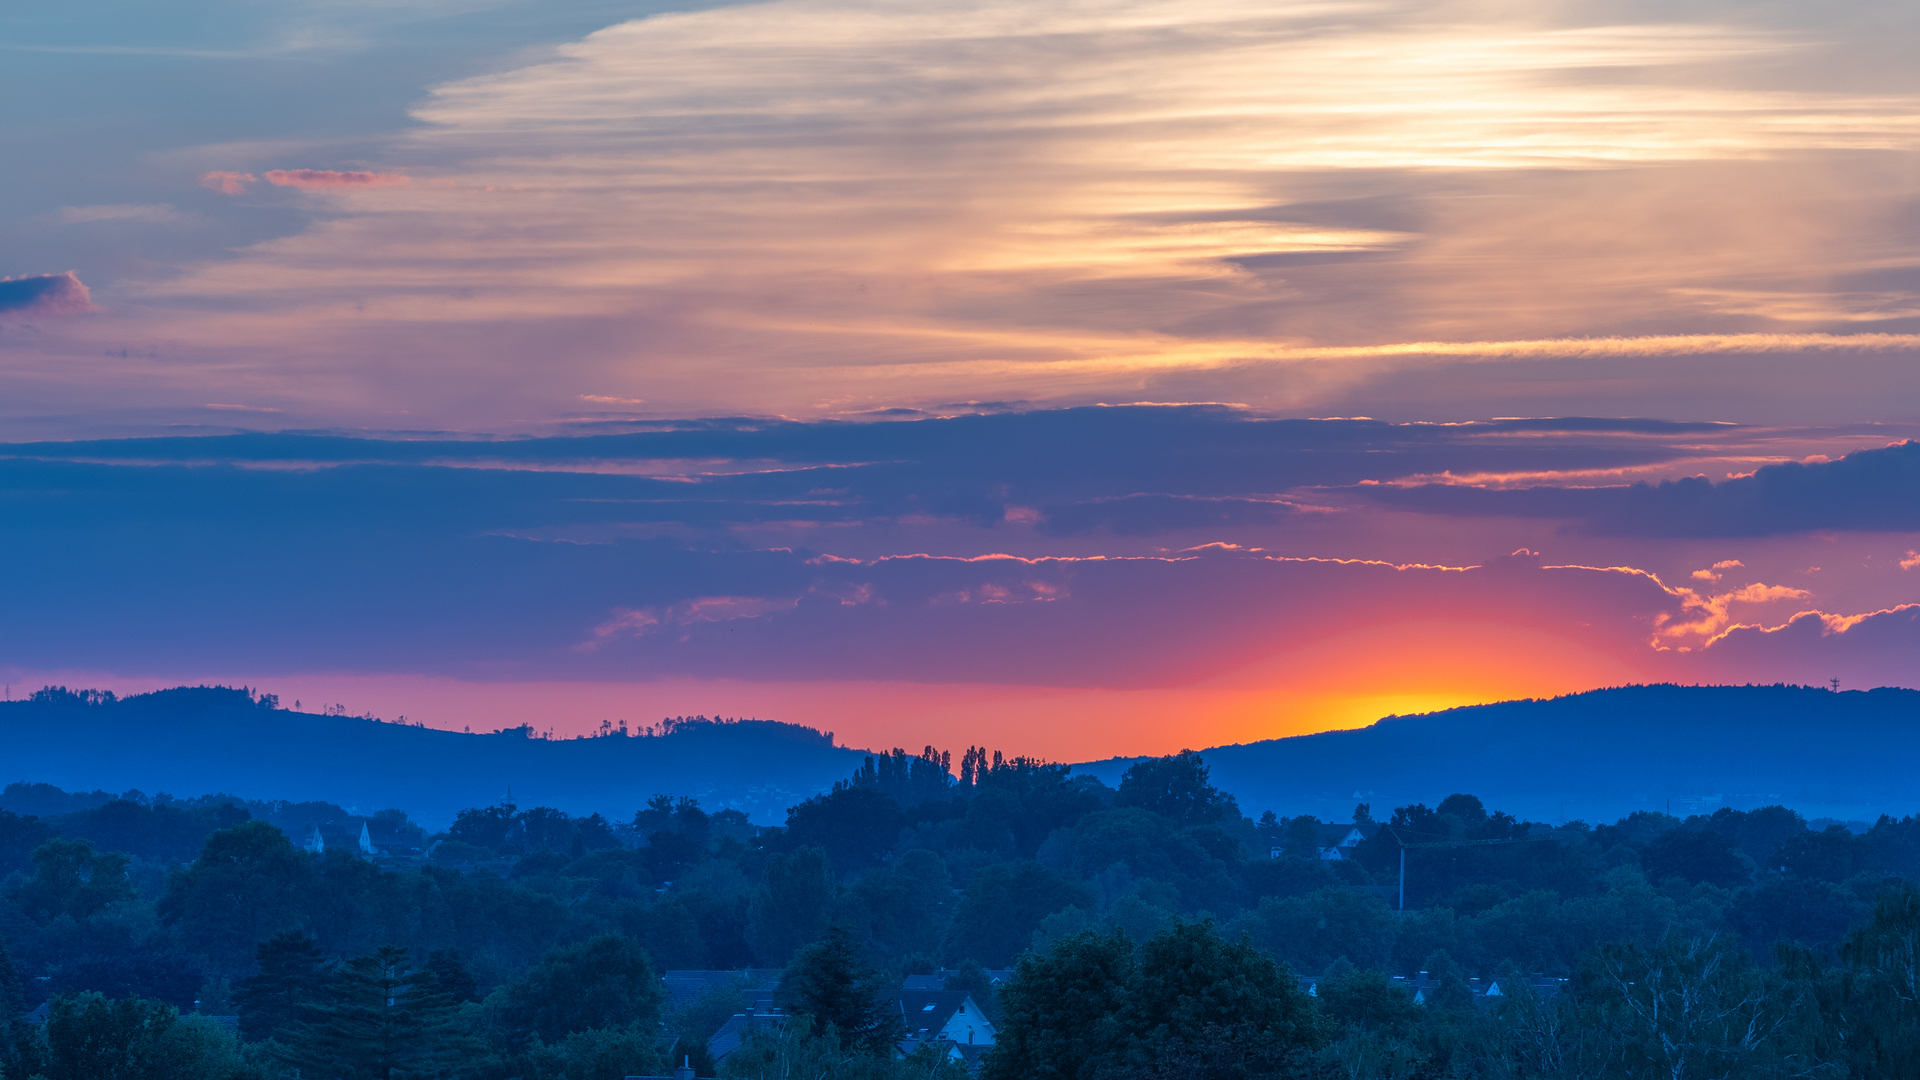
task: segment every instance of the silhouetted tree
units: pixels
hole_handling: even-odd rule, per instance
[[[820,939],[801,950],[787,968],[779,984],[777,1000],[792,1014],[809,1016],[822,1031],[830,1027],[845,1045],[866,1053],[890,1055],[905,1031],[895,1003],[887,997],[878,972],[861,962],[850,933],[843,926],[835,925]]]

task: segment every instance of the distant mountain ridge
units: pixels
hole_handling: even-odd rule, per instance
[[[1246,812],[1313,813],[1329,820],[1346,821],[1357,802],[1367,802],[1380,819],[1395,806],[1435,802],[1456,791],[1478,795],[1486,804],[1536,821],[1610,821],[1640,809],[1684,815],[1781,803],[1812,817],[1873,821],[1883,812],[1897,816],[1920,812],[1920,691],[1896,688],[1838,692],[1798,686],[1706,686],[1645,685],[1606,689],[1543,700],[1529,699],[1383,719],[1363,728],[1211,748],[1203,751],[1215,785],[1236,795]],[[1134,758],[1076,765],[1112,783]]]
[[[1363,728],[1203,749],[1214,782],[1254,817],[1264,810],[1344,821],[1360,801],[1382,817],[1394,807],[1467,791],[1491,806],[1538,821],[1610,821],[1638,809],[1694,813],[1781,803],[1812,817],[1864,820],[1920,812],[1920,691],[1888,688],[1837,693],[1808,687],[1691,687],[1656,685],[1599,690],[1546,700],[1521,700],[1385,719]],[[777,721],[688,722],[661,734],[547,740],[525,729],[473,734],[285,710],[240,690],[202,687],[167,690],[108,702],[74,695],[0,704],[0,782],[36,781],[78,791],[138,789],[186,797],[220,792],[253,799],[326,800],[367,813],[396,806],[431,827],[443,827],[459,809],[497,803],[510,791],[518,804],[625,818],[655,793],[695,796],[709,809],[739,808],[763,825],[782,822],[785,809],[849,776],[870,752],[836,745],[831,734]],[[1135,757],[1074,765],[1112,785]]]
[[[70,790],[139,790],[186,796],[219,793],[255,799],[324,800],[369,813],[397,807],[432,827],[444,827],[460,809],[499,803],[509,792],[521,807],[548,806],[574,813],[628,817],[655,793],[697,796],[708,810],[733,807],[766,824],[783,820],[786,808],[848,776],[864,760],[865,752],[834,745],[831,734],[780,721],[691,721],[669,726],[663,733],[548,740],[523,727],[495,733],[476,734],[280,709],[274,699],[231,688],[199,687],[165,690],[114,700],[102,695],[46,692],[32,700],[0,703],[0,780],[45,782]]]

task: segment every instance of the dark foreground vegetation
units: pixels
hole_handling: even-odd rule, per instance
[[[10,1022],[1,1066],[7,1079],[209,1078],[584,1080],[662,1074],[685,1058],[703,1077],[962,1078],[967,1066],[930,1048],[902,1055],[900,1018],[889,994],[902,977],[946,968],[995,1018],[999,1042],[977,1062],[987,1079],[1920,1076],[1920,823],[1920,818],[1814,827],[1783,807],[1684,818],[1642,813],[1602,826],[1521,823],[1464,794],[1339,823],[1245,816],[1192,753],[1139,762],[1114,789],[1060,766],[968,751],[958,763],[932,751],[879,757],[769,830],[662,795],[628,821],[500,805],[469,810],[432,838],[394,810],[362,819],[336,807],[139,796],[108,800],[16,785],[0,803],[39,812],[0,811],[0,1004]],[[776,1002],[791,1019],[712,1062],[707,1039],[740,1008],[737,987],[669,1003],[663,970],[784,969]],[[983,968],[1015,971],[996,989]]]

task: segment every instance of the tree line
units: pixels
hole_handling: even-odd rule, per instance
[[[1784,807],[1686,817],[1641,812],[1607,825],[1523,823],[1463,795],[1354,819],[1372,835],[1343,859],[1322,858],[1324,822],[1244,814],[1193,753],[1140,761],[1113,788],[1065,767],[968,748],[959,761],[931,750],[877,755],[845,782],[790,809],[783,827],[761,829],[683,797],[658,796],[626,821],[501,805],[463,811],[419,862],[385,866],[336,847],[312,855],[237,799],[117,808],[119,851],[100,846],[99,807],[45,817],[0,812],[0,937],[9,956],[0,979],[9,1017],[48,1002],[44,1023],[12,1022],[4,1076],[570,1077],[646,1075],[665,1068],[669,1045],[693,1060],[739,1003],[734,992],[666,1010],[656,975],[665,969],[783,969],[783,1000],[805,1021],[754,1041],[718,1066],[734,1075],[884,1076],[949,1068],[936,1060],[896,1061],[873,1013],[902,976],[954,968],[1003,1028],[985,1067],[992,1076],[1382,1076],[1898,1075],[1920,1052],[1912,957],[1920,953],[1920,819],[1885,818],[1863,830],[1809,824]],[[193,1060],[193,1073],[101,1071],[101,1046],[139,1061]],[[202,831],[197,852],[180,858],[181,819]],[[1018,964],[997,993],[980,971]],[[1567,981],[1557,993],[1536,993],[1534,973]],[[1405,847],[1408,911],[1395,910]],[[1474,994],[1474,980],[1504,987],[1498,1002]],[[1426,972],[1421,1004],[1400,978]],[[207,1019],[238,1015],[237,1034]]]

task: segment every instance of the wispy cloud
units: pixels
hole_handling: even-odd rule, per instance
[[[237,195],[245,193],[251,183],[257,182],[257,177],[250,173],[227,171],[211,171],[202,174],[198,179],[201,186],[228,195]]]
[[[105,204],[97,205],[63,207],[52,215],[53,219],[62,224],[83,224],[114,221],[125,221],[149,224],[176,224],[191,220],[191,216],[170,205],[162,204]]]
[[[441,381],[454,368],[488,399],[563,416],[584,397],[643,399],[660,411],[836,412],[961,400],[1237,400],[1277,409],[1345,408],[1408,368],[1572,362],[1620,374],[1555,389],[1554,411],[1634,411],[1580,396],[1630,394],[1644,359],[1898,355],[1916,350],[1910,229],[1894,211],[1911,193],[1898,156],[1920,146],[1920,96],[1818,74],[1871,33],[1841,18],[1821,42],[1741,8],[1687,20],[1622,20],[1613,9],[1576,5],[1548,18],[1466,6],[1105,0],[1076,5],[980,0],[934,7],[897,0],[778,0],[632,21],[602,30],[537,64],[437,87],[381,164],[360,170],[272,169],[261,182],[327,192],[330,214],[303,232],[142,285],[144,327],[219,368],[314,391],[347,411],[392,405],[454,423]],[[1471,400],[1500,375],[1470,372],[1422,391]],[[254,173],[218,172],[203,181],[226,193],[244,190]],[[426,169],[454,186],[405,179]]]
[[[310,189],[391,187],[408,184],[410,180],[406,175],[365,171],[343,171],[308,169],[281,170],[277,169],[264,172],[264,180],[276,186]]]

